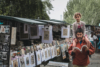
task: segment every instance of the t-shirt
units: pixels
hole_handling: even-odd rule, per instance
[[[89,39],[91,41],[93,41],[93,36],[92,38],[90,34]]]
[[[73,23],[72,28],[73,34],[73,38],[77,38],[76,37],[75,33],[78,28],[79,25],[83,31],[84,37],[86,35],[85,30],[86,32],[85,23],[86,22],[80,21],[79,23],[75,22]]]
[[[93,35],[93,40],[96,40],[97,38],[97,36],[95,35]]]

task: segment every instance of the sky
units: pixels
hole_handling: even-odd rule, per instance
[[[51,2],[54,8],[53,9],[52,11],[51,9],[49,16],[50,16],[50,20],[51,19],[63,20],[63,13],[66,9],[67,2],[70,0],[55,0]]]

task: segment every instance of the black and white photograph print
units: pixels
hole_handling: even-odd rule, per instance
[[[5,35],[4,42],[9,42],[10,38],[10,35]]]
[[[6,50],[4,51],[9,51],[9,46],[6,46]]]
[[[6,45],[4,45],[2,49],[4,51],[6,51]]]
[[[7,43],[3,43],[3,45],[7,46]]]
[[[7,52],[2,52],[2,59],[7,60]]]
[[[25,67],[25,64],[23,56],[21,59],[20,57],[20,67]]]
[[[7,45],[3,45],[3,46],[2,50],[5,51],[9,51],[9,46]]]
[[[8,33],[9,35],[10,31],[10,26],[8,25],[6,26],[5,27],[5,33]]]

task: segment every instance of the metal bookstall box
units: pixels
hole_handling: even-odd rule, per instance
[[[4,47],[1,42],[0,43],[1,43],[0,46],[1,48],[3,46],[2,52],[0,49],[0,55],[2,58],[0,58],[1,59],[2,59],[2,63],[4,63],[1,65],[5,65],[8,66],[10,62],[10,61],[9,57],[10,59],[10,54],[11,44],[13,47],[11,48],[15,49],[13,45],[16,45],[18,41],[22,40],[24,42],[24,46],[26,44],[30,45],[29,44],[31,45],[30,38],[30,24],[31,26],[34,25],[42,25],[47,24],[42,22],[41,22],[30,19],[24,18],[15,17],[9,16],[1,16],[0,14],[0,33],[2,29],[3,32],[1,33],[0,34],[1,37],[0,40],[3,40],[2,37],[3,39],[2,35],[5,35],[3,36],[7,38],[5,39],[9,38],[9,44],[5,43],[3,43],[7,48],[8,49],[7,52],[5,47],[4,49]],[[10,31],[9,36],[8,38],[6,35],[9,35],[4,31],[8,31],[8,27]],[[5,41],[7,41],[6,39]],[[17,46],[19,46],[18,44]],[[3,50],[5,49],[5,51]],[[7,30],[6,29],[7,27]],[[15,42],[12,42],[13,41]]]

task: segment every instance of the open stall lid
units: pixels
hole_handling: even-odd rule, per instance
[[[71,25],[65,21],[58,20],[52,19],[49,21],[54,21],[66,24],[68,24]]]
[[[56,21],[46,20],[34,19],[37,21],[44,22],[48,24],[63,24],[61,25],[66,24],[66,22],[62,22],[58,21],[60,22]]]
[[[11,20],[23,23],[30,24],[35,24],[42,25],[46,24],[46,23],[38,21],[32,19],[24,18],[17,17],[7,16],[1,16],[0,14],[0,19],[4,19]]]

